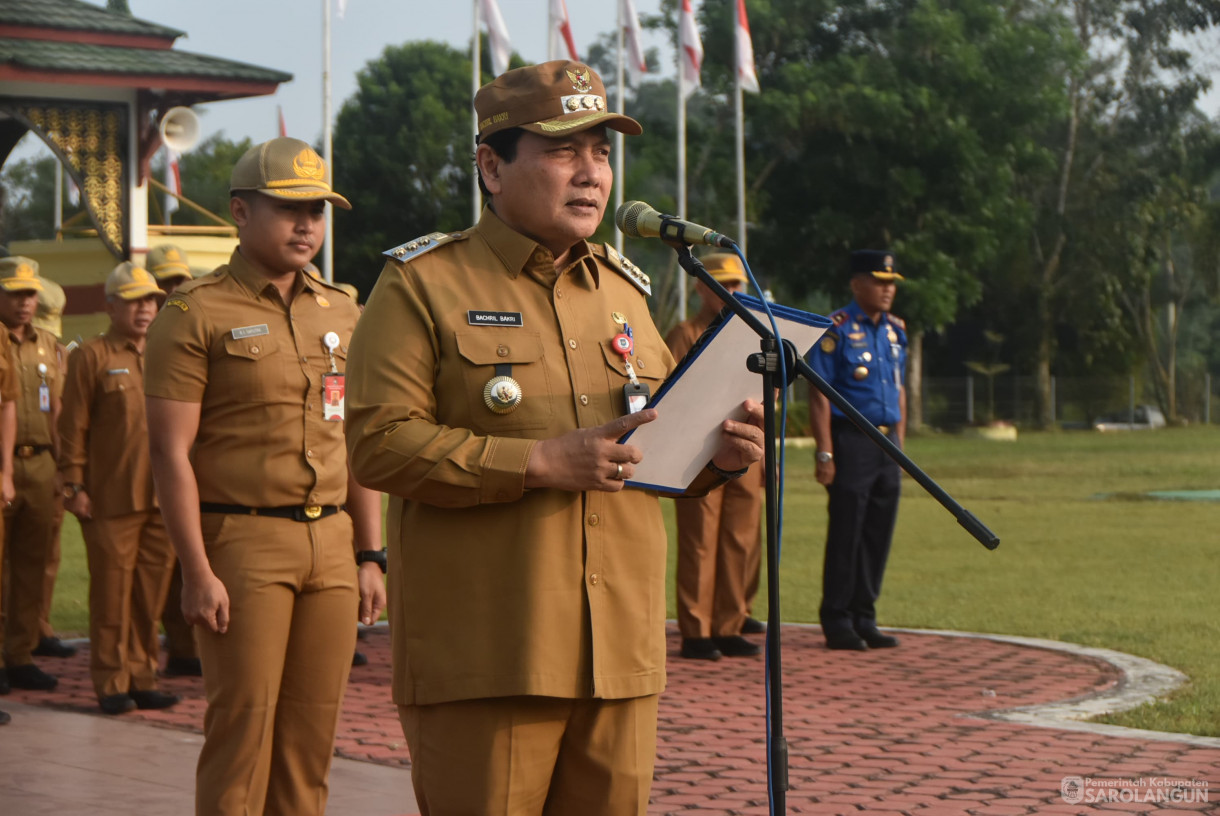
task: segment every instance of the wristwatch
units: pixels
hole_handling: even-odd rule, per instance
[[[828,451],[817,451],[815,456],[817,463],[824,464],[833,461],[834,457],[832,452]]]
[[[356,564],[360,565],[366,562],[372,562],[378,565],[384,575],[387,571],[388,560],[386,551],[382,549],[380,550],[367,550],[357,551],[355,555]]]
[[[78,494],[84,490],[84,485],[79,483],[66,483],[62,490],[62,495],[64,499],[71,500]]]

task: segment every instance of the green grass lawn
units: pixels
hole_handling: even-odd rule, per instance
[[[1220,569],[1220,504],[1213,502],[1163,502],[1138,499],[1145,490],[1220,489],[1220,428],[1193,428],[1106,435],[1091,433],[1023,433],[1015,444],[937,435],[909,439],[908,452],[925,471],[1002,538],[998,551],[987,551],[961,528],[953,517],[909,479],[904,482],[904,495],[879,613],[881,625],[962,630],[1049,638],[1128,652],[1179,668],[1191,682],[1167,701],[1106,718],[1107,723],[1220,737],[1220,621],[1216,612]],[[825,522],[825,491],[813,482],[811,451],[789,449],[781,587],[784,621],[816,623]],[[78,526],[69,515],[63,533],[64,560],[53,613],[54,624],[65,633],[85,632],[87,577]],[[766,617],[765,583],[754,614]],[[667,520],[673,541],[672,502],[664,501]],[[675,614],[670,580],[670,615]]]

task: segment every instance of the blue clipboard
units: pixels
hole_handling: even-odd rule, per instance
[[[708,328],[646,405],[658,410],[658,418],[627,433],[619,441],[640,447],[644,456],[626,485],[671,494],[682,494],[713,456],[720,445],[720,424],[726,419],[744,420],[741,404],[747,399],[762,402],[762,378],[745,367],[748,356],[759,351],[759,337],[738,317],[727,309],[718,321]],[[783,339],[791,342],[804,357],[832,323],[828,318],[777,304],[769,304]],[[761,300],[753,296],[738,294],[737,298],[769,325]]]

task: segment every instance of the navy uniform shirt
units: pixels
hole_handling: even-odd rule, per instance
[[[904,322],[899,318],[884,312],[875,326],[855,301],[829,316],[834,324],[809,354],[809,364],[871,422],[875,425],[895,425],[901,420],[899,393],[905,382],[905,368],[907,356],[907,339]],[[845,418],[843,412],[831,403],[832,418]]]

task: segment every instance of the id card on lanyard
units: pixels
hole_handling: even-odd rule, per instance
[[[50,389],[46,379],[48,369],[45,363],[38,363],[37,370],[41,379],[38,391],[38,396],[39,410],[44,413],[50,413],[51,409],[51,404]]]

